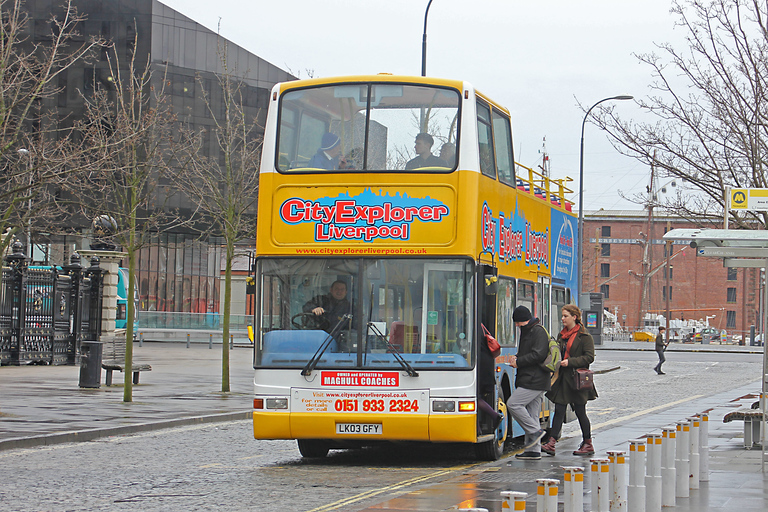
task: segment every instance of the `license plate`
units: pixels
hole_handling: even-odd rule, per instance
[[[336,434],[349,434],[376,435],[382,435],[382,424],[370,424],[348,423],[336,423]]]

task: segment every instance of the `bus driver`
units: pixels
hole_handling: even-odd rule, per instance
[[[332,284],[329,294],[314,297],[303,306],[304,313],[311,313],[317,316],[322,329],[330,333],[333,329],[340,321],[344,315],[351,312],[350,304],[346,297],[347,295],[347,286],[344,281],[338,280]]]

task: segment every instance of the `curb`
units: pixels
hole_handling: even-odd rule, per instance
[[[104,437],[123,435],[191,425],[233,421],[237,420],[252,419],[252,410],[244,411],[174,419],[154,422],[97,429],[76,431],[0,440],[0,451],[14,449],[53,445],[58,444],[89,441]]]

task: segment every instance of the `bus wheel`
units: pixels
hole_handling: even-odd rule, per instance
[[[494,439],[486,442],[475,445],[475,449],[476,457],[480,460],[492,461],[497,460],[503,455],[504,446],[507,436],[509,421],[506,404],[500,397],[497,403],[497,410],[503,415],[503,419],[497,427],[494,434]]]
[[[326,457],[329,451],[328,443],[318,440],[298,439],[297,441],[299,450],[302,456],[306,458],[321,458]]]

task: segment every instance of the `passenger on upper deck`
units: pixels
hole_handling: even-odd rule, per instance
[[[434,143],[433,137],[427,133],[418,133],[415,139],[415,144],[414,148],[417,156],[406,163],[405,169],[408,170],[417,169],[427,167],[446,167],[446,162],[437,157],[432,154],[431,149]]]
[[[325,295],[315,296],[302,307],[305,313],[311,313],[317,316],[322,329],[329,333],[336,326],[345,314],[351,313],[351,307],[347,297],[347,286],[344,281],[338,280],[332,284],[329,294]]]
[[[455,160],[456,148],[454,143],[447,143],[443,144],[440,150],[439,158],[445,162],[448,167],[452,168],[455,164]]]
[[[321,144],[315,155],[308,162],[307,167],[312,168],[316,168],[330,170],[334,170],[338,169],[339,165],[341,149],[340,138],[335,134],[328,132],[323,135]]]

